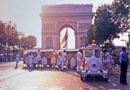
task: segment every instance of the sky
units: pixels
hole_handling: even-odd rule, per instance
[[[40,15],[41,11],[41,7],[44,5],[48,5],[63,4],[93,4],[93,12],[95,12],[97,7],[100,5],[107,3],[110,3],[114,0],[0,0],[0,20],[2,20],[4,22],[13,21],[11,22],[16,23],[18,31],[23,32],[24,32],[25,36],[32,35],[36,36],[37,40],[37,47],[41,47],[41,29],[42,31],[41,27],[42,27],[41,23],[41,19]]]

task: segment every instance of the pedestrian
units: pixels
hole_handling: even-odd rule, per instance
[[[59,52],[57,60],[58,69],[61,70],[62,68],[62,63],[63,61],[62,54],[63,53]]]
[[[127,84],[126,75],[127,77],[127,71],[129,60],[128,56],[126,52],[126,48],[124,47],[123,46],[122,51],[120,54],[121,64],[121,68],[120,81],[121,84]]]
[[[82,49],[78,49],[80,50],[77,52],[77,66],[76,70],[77,68],[77,73],[80,73],[80,69],[82,61],[83,55]]]
[[[55,67],[56,63],[56,58],[55,54],[56,56],[55,50],[51,52],[51,67]]]
[[[16,55],[16,68],[18,68],[18,64],[20,59],[20,54],[18,52]]]
[[[25,57],[25,63],[27,67],[29,67],[28,63],[29,65],[29,53],[27,53]]]
[[[112,73],[111,60],[112,56],[110,54],[107,50],[104,50],[104,62],[106,65],[108,69],[109,74],[113,74]]]
[[[33,68],[34,66],[35,68],[37,63],[38,65],[37,58],[36,56],[37,56],[35,52],[34,55],[33,64]]]
[[[42,62],[43,67],[47,67],[47,57],[46,59],[45,55],[43,55]]]
[[[76,65],[76,61],[74,57],[74,54],[71,59],[71,68],[74,69]]]
[[[40,49],[38,49],[37,56],[38,67],[40,67],[41,61],[41,56]]]
[[[29,67],[32,67],[33,63],[33,54],[31,52],[28,58],[29,62],[28,63]]]
[[[62,65],[62,71],[64,68],[64,64],[66,68],[67,71],[68,69],[68,62],[66,50],[64,50],[62,54],[62,60],[63,58]]]

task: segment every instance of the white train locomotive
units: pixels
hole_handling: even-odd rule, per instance
[[[108,69],[104,66],[103,61],[103,57],[101,56],[103,56],[101,48],[97,48],[97,45],[96,44],[92,44],[92,48],[90,49],[84,49],[83,54],[84,52],[84,56],[85,60],[84,58],[84,63],[86,63],[86,65],[83,64],[83,67],[81,71],[81,80],[87,80],[87,77],[88,75],[93,76],[98,76],[98,75],[102,76],[102,78],[106,81],[108,81]],[[89,56],[89,57],[86,56],[90,55]]]

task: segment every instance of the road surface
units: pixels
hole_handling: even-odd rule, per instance
[[[113,74],[109,76],[109,78],[108,82],[106,82],[100,78],[98,77],[91,77],[85,82],[81,81],[80,79],[80,75],[73,70],[65,71],[60,71],[55,68],[37,68],[29,69],[25,67],[20,61],[19,68],[15,69],[15,62],[3,62],[1,63],[0,64],[0,90],[130,90],[130,72],[128,72],[127,79],[129,85],[123,85],[119,83],[120,73],[120,68],[113,68]]]

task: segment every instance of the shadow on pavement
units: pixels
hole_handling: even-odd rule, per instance
[[[58,68],[56,67],[24,67],[21,69],[26,70],[30,71],[28,72],[37,71],[42,71],[40,72],[47,71],[57,71],[66,73],[76,77],[80,77],[80,75],[73,69],[65,70],[67,69],[62,70],[58,70]]]
[[[72,72],[65,72],[68,74],[76,77],[80,77],[80,73],[79,75],[76,71],[69,70]]]
[[[89,77],[88,76],[87,81],[83,82],[85,83],[92,86],[96,87],[100,90],[129,90],[130,85],[129,87],[129,85],[124,85],[120,84],[119,79],[120,79],[120,75],[115,74],[111,74],[113,75],[110,75],[108,81],[103,80],[102,77]],[[130,76],[126,77],[129,78],[130,78]]]
[[[22,69],[30,71],[62,71],[57,69],[59,68],[54,67],[23,67]],[[65,71],[64,69],[63,71]]]

